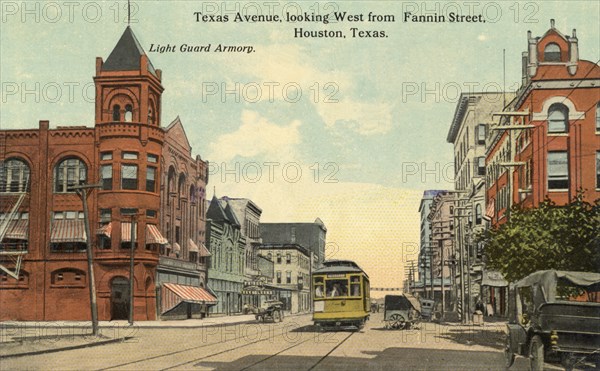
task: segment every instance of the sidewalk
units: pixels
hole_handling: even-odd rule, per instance
[[[91,322],[87,321],[10,321],[0,322],[0,358],[17,357],[62,351],[109,344],[126,341],[132,338],[138,329],[183,328],[187,329],[246,323],[257,323],[254,314],[246,315],[218,316],[201,319],[142,321],[134,322],[133,326],[129,325],[128,321],[99,321],[99,336],[92,336]],[[289,314],[285,317],[306,315],[309,313]]]

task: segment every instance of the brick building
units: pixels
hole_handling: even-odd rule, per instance
[[[159,258],[168,240],[160,231],[162,175],[171,162],[163,158],[166,132],[161,127],[161,71],[154,68],[131,29],[127,28],[106,61],[97,57],[95,82],[96,94],[94,127],[61,127],[50,129],[48,121],[40,121],[38,129],[0,131],[0,203],[1,265],[11,271],[16,266],[7,253],[24,252],[18,280],[3,271],[0,277],[0,320],[90,320],[86,243],[88,238],[92,241],[99,320],[126,319],[129,313],[129,265],[132,241],[135,248],[134,261],[134,320],[151,320],[157,318],[156,275]],[[85,232],[82,200],[71,187],[83,184],[98,184],[100,188],[91,192],[87,200],[91,233]],[[173,294],[171,305],[196,299]],[[189,260],[189,246],[184,245],[182,259]],[[194,237],[194,242],[201,242],[201,234]],[[205,184],[206,176],[198,185]]]
[[[567,203],[576,195],[578,190],[583,190],[586,200],[593,201],[600,197],[600,80],[600,66],[595,62],[579,59],[579,42],[574,29],[571,36],[565,35],[556,29],[552,20],[550,29],[541,37],[534,38],[528,31],[528,50],[522,54],[522,85],[516,97],[502,115],[500,124],[490,133],[488,150],[486,154],[488,215],[494,228],[509,219],[509,209],[512,204],[520,203],[528,207],[535,207],[547,197],[560,205]]]

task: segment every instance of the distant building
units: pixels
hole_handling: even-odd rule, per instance
[[[420,221],[420,244],[418,262],[418,279],[414,286],[416,292],[419,292],[422,297],[430,297],[432,294],[432,287],[433,277],[431,267],[431,250],[430,246],[431,224],[427,218],[430,212],[431,205],[435,196],[446,191],[438,190],[425,190],[419,205]]]
[[[285,304],[285,308],[293,313],[305,312],[310,311],[311,307],[310,296],[310,276],[311,272],[310,261],[310,251],[299,244],[295,243],[276,243],[274,244],[264,244],[259,247],[261,254],[274,263],[274,277],[272,281],[272,286],[274,289],[274,296]]]
[[[213,196],[208,208],[206,216],[206,241],[211,255],[209,259],[208,270],[208,285],[217,296],[219,303],[211,308],[211,313],[231,314],[241,312],[243,307],[242,300],[242,292],[244,285],[245,275],[246,237],[242,234],[241,225],[231,205],[225,200],[220,200]]]
[[[318,218],[312,223],[260,223],[261,235],[264,244],[298,244],[309,250],[313,255],[313,268],[319,267],[325,259],[326,236],[327,230],[322,220]]]

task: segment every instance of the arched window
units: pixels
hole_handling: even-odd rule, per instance
[[[563,133],[568,131],[568,109],[564,104],[556,103],[551,105],[548,111],[548,133]]]
[[[190,201],[193,203],[197,202],[197,196],[196,189],[194,185],[192,185],[191,184],[189,193]]]
[[[7,192],[23,192],[28,190],[29,186],[30,170],[27,164],[23,161],[19,159],[9,159],[0,163],[0,193]]]
[[[121,109],[120,105],[116,104],[113,107],[113,111],[112,115],[113,117],[113,121],[120,121],[120,109]]]
[[[550,44],[547,44],[544,50],[544,61],[547,62],[560,62],[561,58],[561,52],[560,48],[557,44],[553,43],[548,43]]]
[[[87,169],[84,162],[78,158],[67,158],[58,163],[55,169],[55,192],[59,193],[70,192],[74,191],[70,188],[73,186],[85,183],[87,176]]]
[[[478,225],[482,224],[482,208],[481,204],[477,204],[475,210],[475,223]]]
[[[182,174],[180,174],[178,182],[178,194],[181,196],[185,196],[185,189],[186,191],[185,184],[185,176],[182,172]]]
[[[154,119],[155,115],[154,113],[153,102],[150,102],[148,110],[148,122],[150,125],[154,125]]]
[[[125,117],[124,117],[126,122],[131,122],[132,120],[133,110],[132,105],[128,104],[125,107]]]

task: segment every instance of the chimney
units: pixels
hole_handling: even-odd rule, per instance
[[[569,42],[569,62],[567,67],[568,71],[571,76],[575,75],[577,71],[579,57],[578,54],[578,40],[576,36],[576,29],[573,29],[572,33],[572,37],[567,37]]]
[[[556,28],[555,27],[555,21],[554,19],[550,19],[551,30],[552,29]]]
[[[528,36],[528,52],[527,52],[529,59],[527,67],[528,67],[528,76],[531,77],[535,76],[537,71],[538,58],[537,53],[537,38],[533,38],[530,30],[527,34]]]

